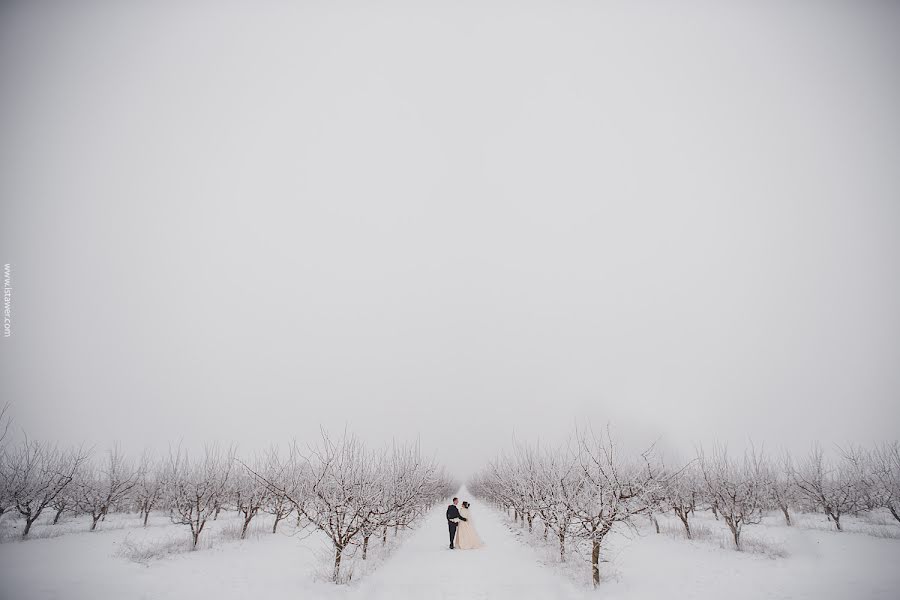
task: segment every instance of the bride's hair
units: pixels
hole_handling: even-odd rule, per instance
[[[469,508],[470,505],[468,501],[464,501],[463,503],[463,507],[465,508]]]

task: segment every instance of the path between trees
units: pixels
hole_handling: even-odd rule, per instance
[[[478,550],[450,550],[448,529],[444,514],[447,506],[437,506],[388,561],[367,577],[360,587],[360,597],[369,600],[432,600],[503,600],[507,599],[526,600],[584,600],[585,592],[547,566],[540,564],[536,553],[522,544],[503,523],[501,514],[475,501],[472,508],[475,525],[486,546]],[[467,497],[463,490],[461,497]]]

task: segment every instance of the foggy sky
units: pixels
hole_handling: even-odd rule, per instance
[[[554,439],[583,419],[675,445],[718,439],[805,447],[809,440],[866,442],[897,437],[900,415],[900,4],[883,2],[610,3],[564,1],[536,2],[5,3],[0,11],[0,262],[13,264],[13,337],[0,340],[0,385],[19,426],[36,438],[104,445],[118,439],[131,451],[172,442],[237,441],[247,450],[346,426],[372,441],[415,437],[462,478],[516,437]]]

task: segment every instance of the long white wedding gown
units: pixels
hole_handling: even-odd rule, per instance
[[[462,507],[459,510],[461,516],[467,519],[466,521],[460,521],[456,533],[454,546],[459,549],[476,549],[482,547],[483,543],[474,527],[470,509]]]

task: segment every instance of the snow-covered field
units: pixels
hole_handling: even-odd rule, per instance
[[[314,581],[311,576],[316,564],[317,538],[298,539],[290,523],[280,523],[278,533],[271,534],[271,519],[261,515],[245,541],[239,540],[239,516],[233,512],[222,514],[217,521],[209,523],[200,544],[204,548],[189,552],[190,536],[186,527],[171,524],[165,515],[152,515],[148,527],[143,529],[137,516],[110,515],[94,532],[89,532],[90,517],[78,517],[57,525],[42,525],[34,531],[34,538],[26,541],[7,541],[0,545],[0,597],[11,600],[48,599],[71,600],[211,598],[221,599],[327,597],[335,586]]]
[[[89,520],[73,518],[55,526],[42,522],[33,532],[34,539],[17,541],[11,520],[4,518],[0,548],[0,598],[20,600],[45,599],[75,600],[130,599],[348,599],[589,599],[721,598],[740,599],[894,599],[900,596],[900,527],[881,517],[848,519],[846,532],[833,532],[824,517],[798,514],[798,525],[788,529],[774,515],[746,530],[749,552],[730,550],[724,526],[706,513],[695,517],[696,540],[683,539],[678,520],[661,517],[662,534],[656,534],[647,521],[640,522],[636,531],[624,528],[612,535],[604,547],[603,582],[596,592],[589,587],[589,566],[573,548],[565,566],[559,563],[554,543],[543,541],[539,524],[530,535],[504,515],[475,501],[476,525],[488,546],[478,551],[449,551],[443,506],[437,506],[416,530],[389,537],[388,546],[382,550],[380,540],[374,543],[366,573],[357,557],[352,563],[356,573],[350,585],[336,586],[323,580],[328,574],[325,539],[295,531],[290,519],[280,524],[278,533],[272,535],[270,521],[260,516],[246,540],[239,540],[239,525],[235,513],[223,513],[206,532],[202,550],[186,552],[189,536],[185,528],[170,524],[164,515],[154,515],[145,530],[135,516],[111,515],[95,533],[88,532]]]
[[[787,528],[778,515],[772,514],[760,524],[745,527],[745,552],[735,552],[727,527],[707,513],[697,513],[692,524],[695,540],[686,540],[681,522],[675,517],[660,517],[661,534],[657,534],[648,521],[640,521],[636,531],[625,527],[617,528],[604,543],[601,591],[604,599],[706,598],[753,599],[894,599],[900,597],[900,526],[882,520],[848,519],[845,532],[838,533],[822,515],[800,515],[796,526]],[[534,546],[537,559],[587,586],[590,580],[588,548],[583,548],[563,566],[559,564],[557,545],[541,541],[541,530],[537,526],[531,535],[507,520],[508,525],[524,543]]]

